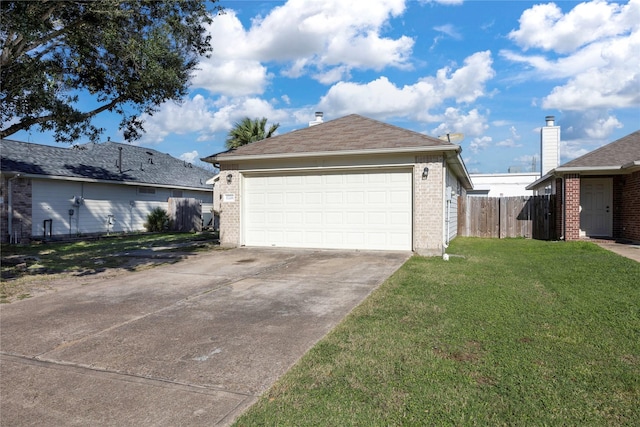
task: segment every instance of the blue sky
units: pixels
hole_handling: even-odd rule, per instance
[[[539,158],[539,130],[547,115],[554,115],[562,136],[561,161],[567,161],[640,128],[640,1],[536,2],[525,1],[425,0],[312,0],[266,1],[221,1],[226,13],[215,18],[210,28],[214,51],[210,59],[203,59],[193,77],[190,96],[180,105],[168,102],[155,116],[145,118],[146,135],[136,143],[198,164],[198,159],[224,150],[224,140],[229,129],[243,117],[265,117],[280,124],[278,134],[308,126],[316,111],[324,112],[325,121],[355,113],[433,136],[449,133],[464,133],[462,156],[470,173],[508,172],[509,167],[529,171],[534,157]],[[99,115],[95,123],[106,129],[103,140],[122,141],[118,117]],[[55,144],[49,134],[19,132],[9,138],[45,144]]]

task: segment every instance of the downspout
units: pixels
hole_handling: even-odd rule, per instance
[[[12,198],[13,200],[12,193],[13,195],[12,181],[13,181],[21,177],[21,173],[19,173],[8,179],[8,223],[9,243],[13,243],[13,209]]]

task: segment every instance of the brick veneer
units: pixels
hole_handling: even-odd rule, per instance
[[[580,174],[568,174],[564,176],[565,210],[565,217],[564,221],[565,227],[565,240],[580,240]]]
[[[220,244],[223,246],[239,246],[240,242],[240,205],[241,201],[240,186],[240,176],[237,164],[231,164],[226,166],[221,165],[220,176],[220,193],[222,196],[220,207]],[[234,194],[236,199],[232,202],[225,201],[225,194]],[[231,173],[232,179],[231,183],[227,183],[227,176]]]
[[[622,201],[621,206],[622,210],[621,219],[621,233],[620,237],[634,241],[640,241],[640,170],[631,174],[623,176],[620,182],[622,189]]]
[[[414,251],[421,255],[442,255],[444,250],[443,243],[444,205],[443,194],[444,176],[443,156],[439,155],[431,156],[416,156],[414,170],[413,231],[414,229],[413,241]],[[424,181],[422,174],[425,167],[429,168],[428,178]]]

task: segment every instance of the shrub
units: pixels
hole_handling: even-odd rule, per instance
[[[147,216],[146,221],[144,225],[148,232],[156,232],[167,231],[171,226],[171,220],[165,210],[159,207],[155,207]]]

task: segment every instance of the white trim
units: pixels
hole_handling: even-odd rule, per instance
[[[409,168],[414,167],[415,163],[401,163],[399,164],[362,165],[352,165],[330,166],[299,167],[283,168],[248,169],[239,171],[242,174],[254,175],[267,174],[289,173],[310,171],[308,172],[317,172],[328,171],[326,172],[345,170],[371,170],[386,169]]]
[[[212,156],[214,161],[221,162],[227,162],[231,163],[236,161],[255,160],[317,157],[360,155],[379,154],[400,154],[404,153],[441,152],[454,151],[458,152],[462,149],[457,144],[450,146],[437,146],[417,147],[395,148],[376,149],[366,150],[342,150],[318,152],[287,153],[269,154],[243,155],[235,155],[218,158],[218,155],[229,153],[225,152]]]

